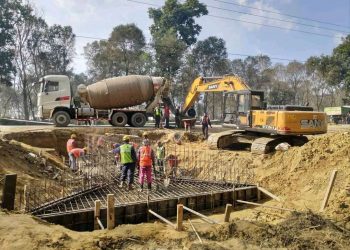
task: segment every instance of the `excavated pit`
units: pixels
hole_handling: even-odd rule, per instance
[[[88,145],[89,149],[88,164],[83,164],[81,176],[67,178],[64,172],[52,188],[48,188],[46,182],[38,187],[27,188],[25,210],[30,213],[49,222],[62,225],[70,229],[81,231],[94,230],[94,201],[101,200],[101,222],[106,225],[107,194],[115,194],[115,220],[117,225],[126,224],[142,223],[154,218],[148,212],[148,208],[164,217],[168,218],[176,215],[176,207],[179,202],[196,211],[212,211],[233,202],[234,198],[242,200],[257,200],[257,188],[246,180],[233,179],[231,174],[225,174],[218,178],[210,173],[198,180],[206,165],[214,167],[229,168],[229,163],[215,162],[219,165],[213,165],[213,158],[207,157],[198,159],[198,152],[182,146],[172,145],[172,140],[167,146],[167,155],[178,155],[181,163],[177,171],[182,174],[186,173],[186,176],[175,177],[171,178],[170,185],[166,187],[164,183],[164,178],[155,178],[152,192],[138,192],[136,188],[132,191],[126,191],[119,187],[120,171],[114,163],[114,157],[108,153],[113,143],[120,143],[124,134],[131,135],[132,142],[140,145],[142,140],[141,135],[146,130],[105,128],[76,128],[72,129],[62,129],[31,131],[5,134],[2,139],[15,140],[37,148],[50,149],[48,152],[61,160],[63,155],[67,161],[66,142],[72,133],[77,134],[79,148]],[[168,141],[171,134],[159,131],[150,130],[148,134],[153,146],[159,140]],[[185,134],[182,140],[188,140]],[[243,177],[242,173],[235,173]]]

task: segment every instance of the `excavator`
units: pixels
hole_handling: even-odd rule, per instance
[[[306,135],[313,135],[327,133],[326,113],[322,112],[314,111],[312,107],[307,106],[289,105],[276,105],[268,106],[264,99],[264,91],[253,90],[239,77],[235,75],[228,75],[221,77],[199,77],[194,80],[191,85],[181,111],[191,117],[195,117],[196,113],[193,107],[195,102],[201,93],[212,92],[223,92],[223,126],[232,128],[229,130],[209,135],[208,142],[210,148],[224,149],[233,148],[245,148],[250,147],[251,152],[257,154],[265,154],[274,151],[277,145],[285,142],[292,146],[300,146],[309,141]]]

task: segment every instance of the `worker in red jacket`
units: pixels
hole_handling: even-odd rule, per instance
[[[138,163],[139,169],[140,167],[139,173],[140,191],[143,191],[144,180],[146,177],[148,186],[148,190],[151,190],[152,182],[152,169],[154,166],[155,161],[155,157],[154,152],[151,147],[148,139],[143,140],[143,146],[141,146],[138,152]]]
[[[71,149],[77,148],[77,144],[76,139],[77,138],[76,134],[72,134],[70,138],[71,139],[68,139],[66,146],[67,152],[69,159],[69,165],[72,170],[75,170],[76,168],[75,161],[73,156],[71,152],[73,150]]]
[[[75,148],[71,150],[71,154],[73,155],[74,160],[74,164],[75,168],[71,170],[75,171],[74,172],[78,171],[77,166],[76,168],[77,163],[76,163],[78,159],[82,159],[85,163],[86,161],[85,156],[87,152],[87,147],[83,147],[85,148]]]

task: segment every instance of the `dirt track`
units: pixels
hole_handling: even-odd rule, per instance
[[[201,249],[205,248],[212,249],[258,249],[262,247],[284,247],[296,249],[304,248],[337,249],[346,249],[350,242],[350,195],[348,190],[350,183],[350,173],[349,164],[350,126],[338,126],[329,126],[329,134],[315,137],[308,143],[302,147],[289,149],[285,152],[277,152],[268,156],[253,156],[249,152],[235,151],[213,151],[218,160],[228,161],[232,164],[254,169],[256,181],[276,195],[282,198],[282,203],[269,200],[266,204],[296,209],[303,212],[299,215],[262,208],[248,208],[232,213],[232,223],[214,227],[206,225],[198,220],[194,221],[195,225],[204,241],[205,246],[200,245],[196,239],[188,224],[186,232],[178,233],[157,222],[138,225],[122,225],[111,231],[100,231],[80,233],[70,231],[60,226],[50,225],[26,215],[0,213],[0,248],[5,249],[35,249],[39,248],[54,249],[103,249],[124,248],[135,249],[156,248],[167,249],[182,248]],[[9,172],[20,172],[20,184],[44,176],[40,170],[33,168],[33,164],[24,156],[25,152],[15,146],[9,146],[6,142],[1,144],[0,165],[0,173]],[[52,132],[52,127],[22,127],[8,128],[0,127],[1,135],[30,141],[33,131]],[[334,169],[338,169],[338,174],[328,207],[321,217],[317,215],[329,178],[329,174]],[[125,133],[124,129],[114,129],[110,127],[88,128],[89,132],[98,133],[114,132]],[[69,128],[68,131],[64,129],[57,129],[61,132],[54,132],[55,136],[68,136],[71,130],[82,132],[87,128]],[[184,142],[184,145],[199,149],[206,147],[204,142]],[[154,135],[169,137],[168,133],[163,131],[159,132],[153,131]],[[126,133],[140,134],[140,130],[130,130]],[[222,220],[222,212],[212,217]],[[15,132],[20,134],[10,135]]]

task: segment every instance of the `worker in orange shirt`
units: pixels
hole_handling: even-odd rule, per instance
[[[70,138],[71,139],[68,139],[66,146],[67,152],[69,159],[69,165],[72,170],[74,170],[76,169],[76,165],[75,162],[74,157],[71,152],[73,150],[71,149],[77,148],[77,144],[76,139],[77,138],[76,134],[72,134]]]
[[[85,156],[87,152],[87,147],[83,147],[85,148],[75,148],[71,150],[71,153],[74,159],[74,164],[75,168],[71,170],[75,171],[74,172],[78,171],[77,166],[76,168],[77,161],[78,159],[82,159],[85,163],[86,161]]]
[[[141,146],[138,152],[138,159],[139,173],[140,191],[143,191],[143,187],[145,178],[147,179],[148,190],[151,190],[152,182],[152,168],[154,165],[155,161],[155,157],[154,152],[151,147],[148,139],[143,140],[143,146]]]

